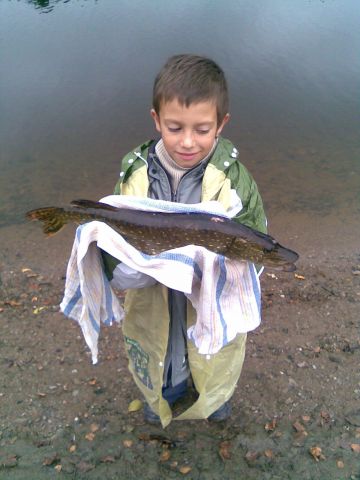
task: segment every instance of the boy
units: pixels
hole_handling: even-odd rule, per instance
[[[261,231],[266,232],[266,221],[262,203],[254,180],[238,160],[238,150],[228,141],[219,136],[229,119],[227,86],[223,71],[212,60],[194,55],[177,55],[170,58],[155,79],[151,115],[161,136],[160,140],[146,142],[124,157],[119,180],[115,188],[115,194],[131,195],[191,204],[209,200],[217,200],[233,215],[233,219]],[[238,334],[236,338],[214,355],[200,355],[191,341],[187,341],[187,328],[195,323],[195,310],[182,292],[168,289],[145,275],[130,269],[107,254],[103,253],[104,264],[107,275],[118,288],[127,289],[123,329],[130,369],[138,386],[145,397],[144,417],[146,422],[168,424],[171,419],[171,404],[186,394],[188,382],[192,381],[199,396],[193,405],[177,418],[182,419],[207,418],[212,421],[223,421],[231,415],[230,400],[241,372],[245,351],[246,334]]]

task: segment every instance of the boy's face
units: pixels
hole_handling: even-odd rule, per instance
[[[228,113],[218,127],[217,122],[217,110],[215,102],[209,100],[191,104],[187,107],[179,103],[177,99],[174,100],[161,104],[159,115],[152,109],[151,114],[155,122],[156,129],[161,133],[165,148],[174,161],[181,167],[190,168],[198,164],[211,150],[215,141],[215,137],[219,135],[229,118]]]

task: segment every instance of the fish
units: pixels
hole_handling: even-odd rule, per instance
[[[252,262],[268,268],[290,272],[296,270],[295,263],[300,256],[294,251],[282,246],[272,237],[243,224],[222,216],[209,213],[182,213],[152,212],[127,208],[120,208],[96,201],[79,199],[72,201],[69,206],[61,207],[43,207],[29,211],[25,214],[27,219],[43,221],[43,232],[48,236],[53,235],[62,229],[68,222],[83,223],[96,220],[104,222],[118,232],[134,247],[145,254],[152,255],[160,254],[165,251],[189,245],[197,245],[233,260],[243,260]]]

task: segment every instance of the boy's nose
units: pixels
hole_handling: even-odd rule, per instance
[[[194,141],[192,133],[184,133],[183,137],[181,142],[183,147],[188,149],[192,147],[194,145]]]

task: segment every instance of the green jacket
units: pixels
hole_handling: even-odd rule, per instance
[[[230,141],[220,137],[218,144],[206,168],[203,180],[202,195],[202,201],[217,200],[223,204],[226,209],[231,206],[231,190],[234,190],[243,203],[243,209],[232,219],[266,234],[266,219],[261,198],[254,180],[244,165],[239,162],[237,150]],[[122,168],[119,179],[115,187],[114,194],[147,196],[148,188],[147,166],[146,161],[150,145],[155,142],[152,140],[141,145],[124,157],[122,161]]]
[[[159,414],[164,428],[172,419],[172,413],[167,401],[163,399],[161,394],[163,382],[164,365],[169,331],[169,317],[167,288],[159,283],[151,287],[127,291],[125,302],[125,317],[123,325],[124,340],[129,360],[129,367],[135,381],[153,410]],[[240,197],[243,209],[232,219],[266,233],[266,220],[261,199],[255,182],[247,170],[238,160],[238,152],[231,142],[220,137],[218,144],[204,172],[201,190],[201,201],[217,200],[228,210]],[[188,359],[193,380],[199,397],[195,403],[176,419],[192,419],[207,418],[232,396],[241,371],[245,353],[246,334],[239,335],[215,355],[200,355],[190,340],[188,344]],[[124,157],[119,180],[116,185],[114,194],[141,196],[148,196],[149,183],[147,167],[148,148],[154,143],[151,141],[141,145]],[[196,318],[196,312],[188,300],[187,309],[187,327],[194,325]]]

